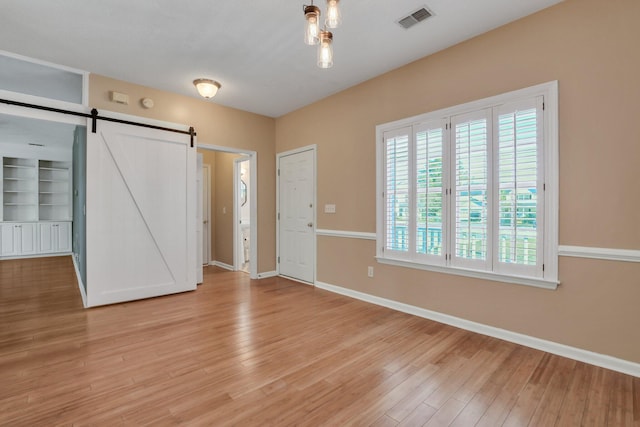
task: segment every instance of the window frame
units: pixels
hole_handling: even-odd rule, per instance
[[[464,276],[551,289],[556,289],[558,284],[558,203],[559,196],[558,95],[558,81],[553,81],[454,106],[383,124],[376,125],[376,258],[379,263]],[[403,129],[410,128],[410,170],[414,171],[410,177],[410,204],[413,214],[410,220],[414,225],[416,220],[415,171],[415,140],[416,130],[428,123],[445,120],[449,125],[448,134],[452,134],[453,117],[462,117],[471,114],[481,114],[481,109],[490,111],[488,126],[490,135],[498,119],[496,114],[502,106],[519,103],[524,99],[536,98],[543,98],[542,121],[538,120],[538,128],[543,139],[542,149],[538,151],[539,168],[541,172],[538,177],[544,189],[538,212],[541,223],[543,243],[538,249],[538,255],[542,255],[543,271],[527,275],[504,266],[496,266],[505,263],[495,262],[490,270],[474,268],[474,263],[458,262],[450,259],[445,262],[440,262],[431,256],[418,255],[406,256],[399,255],[393,251],[385,251],[385,202],[384,193],[386,189],[385,150],[385,135]],[[499,194],[492,194],[495,185],[490,185],[487,202],[490,209],[487,234],[488,238],[486,251],[490,254],[497,251],[499,224],[495,224]],[[488,167],[489,181],[497,180],[497,150],[493,146],[494,136],[488,135]],[[454,144],[447,135],[443,150],[443,163],[451,167],[455,161]],[[451,255],[454,251],[455,227],[450,222],[447,240],[444,244],[444,252]],[[447,201],[443,216],[448,215],[449,221],[455,221],[455,206]],[[444,187],[454,190],[455,182],[444,182]],[[448,171],[446,180],[455,178]],[[493,255],[486,257],[492,263]],[[454,197],[449,193],[448,198]]]

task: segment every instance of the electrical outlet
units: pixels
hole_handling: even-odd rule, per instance
[[[374,267],[372,266],[368,266],[367,274],[369,278],[374,277]]]
[[[332,214],[336,213],[336,205],[334,204],[325,204],[324,207],[324,212],[327,213]]]

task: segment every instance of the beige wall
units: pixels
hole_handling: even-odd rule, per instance
[[[234,159],[240,155],[229,153],[223,153],[219,152],[216,157],[216,170],[215,177],[216,199],[215,220],[216,238],[215,242],[216,252],[216,256],[215,260],[229,265],[233,266],[233,242],[234,238],[233,231],[234,207],[233,198],[234,194],[233,181],[233,173]]]
[[[568,0],[563,3],[413,63],[277,119],[276,124],[276,153],[311,144],[318,145],[318,228],[370,232],[375,232],[375,125],[558,79],[560,94],[560,244],[640,250],[640,166],[640,128],[635,124],[640,115],[640,24],[640,2],[636,0]],[[377,264],[375,260],[375,242],[371,241],[319,236],[317,280],[502,328],[640,363],[640,309],[640,264],[561,257],[559,262],[560,287],[554,291]],[[321,207],[328,202],[337,204],[337,214],[324,214]],[[375,266],[375,278],[367,278],[367,265]]]
[[[188,125],[194,127],[198,135],[198,143],[248,150],[257,152],[258,196],[258,272],[275,271],[275,119],[218,105],[212,102],[175,94],[92,74],[90,78],[89,106],[97,108],[101,112],[112,111]],[[109,94],[112,90],[129,94],[130,106],[109,102]],[[155,105],[153,109],[143,109],[139,101],[145,97],[153,98]]]

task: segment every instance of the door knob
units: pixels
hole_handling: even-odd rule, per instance
[[[313,228],[313,223],[311,222],[310,222],[306,225],[311,228],[312,226]]]

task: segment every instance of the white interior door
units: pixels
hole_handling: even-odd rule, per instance
[[[203,265],[208,265],[211,260],[210,249],[211,236],[210,225],[210,166],[206,164],[203,165],[202,178],[202,192],[203,202],[202,211],[203,237],[202,241],[203,261]]]
[[[203,191],[203,154],[197,152],[196,184],[197,190],[196,226],[197,258],[196,265],[197,283],[203,283],[203,278],[204,250],[202,242],[203,242],[203,206],[204,202]]]
[[[279,274],[310,283],[314,283],[315,262],[315,149],[279,156],[279,242]]]
[[[144,298],[196,289],[196,149],[190,146],[190,139],[188,135],[108,122],[98,121],[98,134],[88,132],[87,159],[86,235],[87,239],[87,305],[93,306]]]

